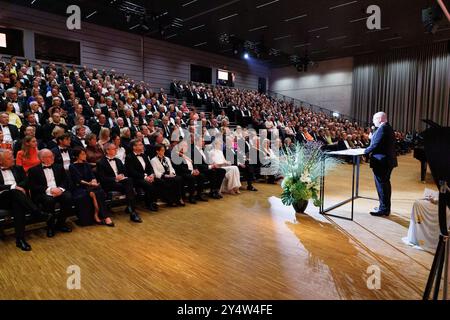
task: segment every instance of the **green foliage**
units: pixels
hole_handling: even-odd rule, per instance
[[[296,202],[302,200],[308,200],[313,199],[315,207],[320,206],[320,178],[341,162],[335,158],[327,156],[321,149],[321,145],[317,143],[311,143],[303,144],[297,143],[293,149],[287,151],[286,156],[280,159],[280,170],[284,177],[282,184],[283,191],[281,197],[283,204],[287,205],[291,205]],[[322,172],[322,161],[325,165]]]

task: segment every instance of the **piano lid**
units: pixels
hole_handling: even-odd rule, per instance
[[[427,119],[423,119],[422,121],[432,128],[441,128],[442,126],[431,120]]]

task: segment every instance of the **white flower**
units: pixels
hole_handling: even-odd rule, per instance
[[[305,171],[302,175],[300,179],[301,182],[309,184],[312,182],[311,178],[309,174],[309,172]]]

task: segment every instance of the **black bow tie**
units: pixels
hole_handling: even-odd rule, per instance
[[[68,151],[68,149],[60,149],[61,153],[67,153]]]
[[[45,170],[47,169],[51,169],[54,167],[52,166],[43,166],[44,171]]]
[[[7,125],[2,125],[2,128],[9,128],[9,126]]]
[[[107,158],[108,161],[111,162],[115,162],[115,158],[111,159]]]
[[[137,154],[136,157],[142,157],[143,159],[144,155],[145,154]]]
[[[1,168],[2,171],[9,171],[12,169],[10,168]]]

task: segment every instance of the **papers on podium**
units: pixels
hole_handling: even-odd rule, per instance
[[[339,151],[330,152],[326,153],[329,155],[344,156],[361,156],[365,154],[365,149],[359,148],[361,149],[351,149]]]

